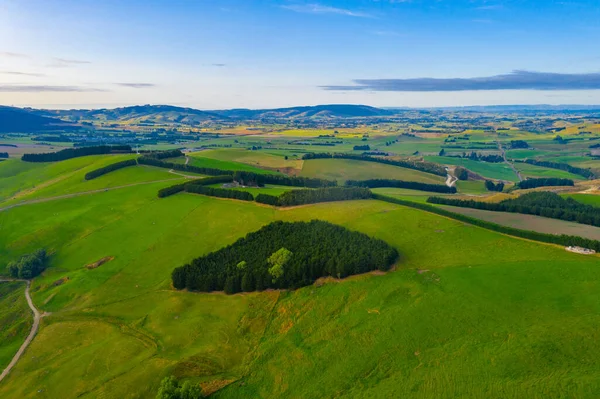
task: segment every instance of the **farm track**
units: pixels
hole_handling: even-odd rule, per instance
[[[26,300],[34,315],[34,322],[31,329],[30,333],[22,345],[9,364],[0,376],[0,382],[7,376],[20,359],[27,348],[30,344],[37,333],[41,317],[43,317],[33,303],[30,294],[30,289],[31,281],[27,280],[0,280],[0,282],[19,281],[26,281],[27,285],[25,291]]]
[[[449,174],[447,176],[446,185],[449,187],[454,187],[455,183],[459,180],[456,177]]]
[[[505,163],[510,167],[517,176],[520,182],[524,180],[520,172],[515,168],[514,164],[508,161],[505,151],[500,142],[497,140],[496,142],[498,146],[498,148],[501,153]]]
[[[8,210],[17,207],[25,205],[40,203],[56,200],[63,199],[72,198],[80,196],[98,193],[120,189],[141,185],[145,185],[149,184],[180,180],[179,178],[168,179],[158,180],[146,182],[132,183],[132,184],[113,187],[101,189],[86,191],[82,192],[69,194],[26,201],[1,208],[0,207],[0,212]]]

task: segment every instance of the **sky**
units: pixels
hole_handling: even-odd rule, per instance
[[[600,104],[600,0],[591,0],[144,0],[0,0],[0,104],[46,108],[86,108],[117,107],[138,104],[167,104],[205,109],[242,108],[266,108],[337,103],[362,104],[384,107],[423,107],[514,104]]]

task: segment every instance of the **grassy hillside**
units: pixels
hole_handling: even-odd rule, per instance
[[[181,178],[181,176],[174,175],[163,169],[142,166],[126,168],[90,181],[84,179],[85,174],[101,167],[127,159],[132,159],[136,155],[100,155],[76,158],[60,162],[50,163],[30,163],[11,159],[0,164],[0,202],[2,206],[35,199],[100,189],[157,180],[174,179]]]
[[[484,177],[491,179],[510,181],[517,182],[518,178],[512,169],[506,163],[489,163],[460,158],[432,156],[424,157],[428,161],[448,165],[462,166]]]
[[[597,258],[582,257],[559,248],[515,239],[412,209],[376,201],[350,201],[279,210],[257,205],[182,193],[159,201],[156,190],[170,183],[158,183],[14,208],[0,214],[0,264],[43,245],[53,253],[49,270],[32,284],[33,299],[40,308],[54,313],[43,320],[40,332],[9,378],[0,387],[2,398],[38,397],[47,398],[152,398],[162,377],[170,374],[199,381],[209,393],[230,383],[215,397],[443,397],[594,397],[600,388],[600,328]],[[290,292],[269,292],[230,296],[171,291],[170,274],[173,268],[232,242],[274,220],[310,220],[319,218],[387,240],[403,254],[397,271],[382,275],[367,275]],[[93,270],[85,266],[105,257],[115,258]]]
[[[314,159],[305,161],[300,176],[321,178],[331,180],[337,180],[339,184],[343,184],[346,180],[387,179],[394,179],[435,184],[443,184],[446,178],[410,169],[373,162],[343,159]]]
[[[277,173],[272,171],[267,170],[240,162],[232,162],[234,161],[216,159],[204,156],[204,151],[188,155],[190,159],[189,164],[194,166],[201,167],[215,168],[224,170],[241,171],[247,171],[261,174],[270,173]],[[170,159],[169,161],[180,163],[184,163],[186,158],[180,157],[181,158]]]
[[[303,161],[298,159],[290,159],[286,160],[283,155],[277,155],[265,152],[266,151],[250,151],[239,149],[219,149],[215,150],[206,150],[201,152],[202,157],[224,161],[238,162],[243,163],[261,168],[288,170],[301,170]]]
[[[18,350],[29,333],[32,323],[32,313],[25,299],[25,283],[21,282],[0,282],[0,326],[3,326],[0,330],[0,370],[4,370]]]

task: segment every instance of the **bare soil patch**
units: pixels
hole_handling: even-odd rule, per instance
[[[86,265],[85,267],[90,270],[97,268],[106,263],[113,260],[115,258],[112,256],[107,256],[93,263]]]

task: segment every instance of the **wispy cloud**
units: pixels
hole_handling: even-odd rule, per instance
[[[223,63],[213,63],[209,65],[212,65],[210,66],[219,67],[224,67],[227,65]]]
[[[354,85],[342,86],[322,86],[324,90],[345,91],[395,91],[402,92],[461,91],[498,90],[593,90],[600,89],[600,73],[572,74],[549,73],[517,70],[508,74],[485,77],[463,78],[447,78],[443,79],[435,78],[393,79],[362,79],[354,80]]]
[[[51,64],[47,65],[48,67],[61,68],[69,67],[78,65],[91,64],[91,62],[89,61],[73,59],[57,58],[52,58],[53,62]]]
[[[477,10],[499,10],[504,8],[505,7],[501,4],[490,4],[486,5],[482,5],[474,8]]]
[[[288,10],[300,13],[321,14],[334,14],[354,17],[369,18],[373,18],[374,16],[368,13],[347,9],[328,6],[316,3],[312,3],[308,4],[298,4],[282,5],[281,7]]]
[[[151,83],[117,83],[115,84],[124,87],[139,89],[147,88],[151,88],[156,86],[155,84]]]
[[[0,71],[0,74],[10,75],[21,76],[38,77],[42,77],[46,76],[45,74],[37,73],[33,73],[17,71]]]
[[[29,58],[29,56],[25,54],[12,52],[0,52],[0,56],[6,57],[17,58]]]
[[[102,89],[85,87],[77,86],[60,86],[38,85],[0,85],[0,92],[11,92],[15,93],[20,92],[38,93],[43,92],[102,92],[107,91]]]

